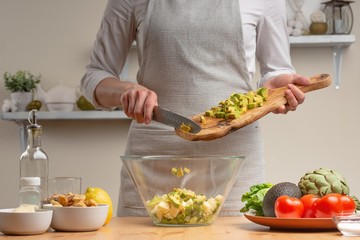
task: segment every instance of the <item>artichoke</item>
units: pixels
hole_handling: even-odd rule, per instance
[[[298,185],[303,195],[308,194],[313,194],[321,197],[327,194],[332,193],[336,193],[349,195],[349,188],[347,183],[345,179],[338,173],[336,171],[324,168],[320,168],[311,172],[306,173],[299,181]]]
[[[356,205],[356,210],[358,210],[359,212],[360,208],[360,202],[358,198],[356,196],[352,195],[351,197],[354,201]]]

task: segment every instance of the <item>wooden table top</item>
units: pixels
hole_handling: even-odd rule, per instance
[[[54,232],[50,231],[40,235],[26,236],[5,236],[0,233],[0,239],[7,238],[14,240],[28,240],[32,239],[41,240],[55,239],[59,240],[63,239],[70,240],[88,240],[92,239],[105,240],[113,240],[117,239],[126,240],[153,240],[157,239],[176,240],[200,240],[204,239],[209,240],[236,240],[242,239],[249,240],[253,239],[280,240],[318,240],[345,239],[339,231],[313,231],[309,232],[299,231],[283,231],[271,230],[267,227],[261,226],[251,222],[244,217],[220,217],[210,226],[188,227],[162,227],[154,226],[149,218],[145,217],[114,217],[108,225],[103,227],[97,231],[89,232]]]

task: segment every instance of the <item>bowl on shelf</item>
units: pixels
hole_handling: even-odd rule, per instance
[[[333,216],[332,218],[338,230],[345,236],[360,236],[360,214],[358,213],[341,213],[343,214],[338,214]]]
[[[33,212],[14,212],[16,208],[10,208],[6,209],[0,209],[0,232],[6,235],[35,235],[44,233],[48,230],[53,216],[53,211],[49,210],[40,209]]]
[[[46,104],[48,111],[64,111],[69,112],[74,110],[75,104],[74,102],[46,102]]]
[[[158,226],[188,226],[211,225],[216,219],[241,167],[246,157],[234,156],[163,156],[121,156],[121,160],[134,183],[140,195],[148,213],[154,224]]]
[[[75,232],[95,231],[103,226],[107,217],[108,211],[108,204],[100,204],[95,207],[73,207],[75,206],[68,207],[64,207],[54,206],[51,204],[46,204],[42,207],[45,209],[53,210],[53,215],[50,227],[56,231]]]

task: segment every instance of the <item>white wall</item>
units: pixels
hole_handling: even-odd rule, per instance
[[[346,177],[354,194],[360,195],[358,153],[360,130],[358,126],[360,118],[357,108],[356,97],[360,84],[357,78],[360,74],[359,62],[360,58],[359,45],[356,41],[344,54],[341,86],[340,90],[335,90],[333,86],[307,95],[305,103],[295,112],[284,115],[269,114],[261,120],[265,146],[267,180],[274,183],[282,181],[291,181],[296,183],[305,172],[321,167],[328,167],[337,170]],[[64,0],[60,1],[50,0],[0,0],[0,73],[7,71],[14,72],[20,69],[29,70],[35,74],[40,73],[44,76],[41,84],[46,91],[60,82],[71,87],[76,87],[84,71],[106,2],[106,0]],[[119,156],[123,153],[129,121],[125,120],[90,121],[40,121],[44,128],[43,146],[50,159],[50,176],[82,176],[84,189],[89,186],[97,186],[107,189],[116,205],[118,192],[120,163]],[[18,128],[16,123],[0,120],[0,186],[3,196],[0,201],[0,208],[17,206],[20,147],[19,143]],[[319,73],[332,73],[332,50],[328,48],[318,48],[306,49],[302,48],[291,50],[293,62],[299,73],[309,76]],[[129,77],[135,78],[137,66],[135,51],[133,49]],[[9,97],[9,93],[0,83],[0,103]],[[319,1],[307,0],[303,9],[315,9]],[[360,15],[360,8],[358,3],[353,3],[355,19]],[[359,25],[355,24],[352,32],[356,35],[360,32]]]

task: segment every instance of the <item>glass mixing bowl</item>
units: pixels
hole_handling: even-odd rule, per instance
[[[121,156],[121,160],[135,185],[141,197],[145,207],[154,224],[160,226],[187,226],[210,225],[215,221],[240,169],[244,163],[245,157],[239,156],[172,156],[161,155],[157,156]]]

